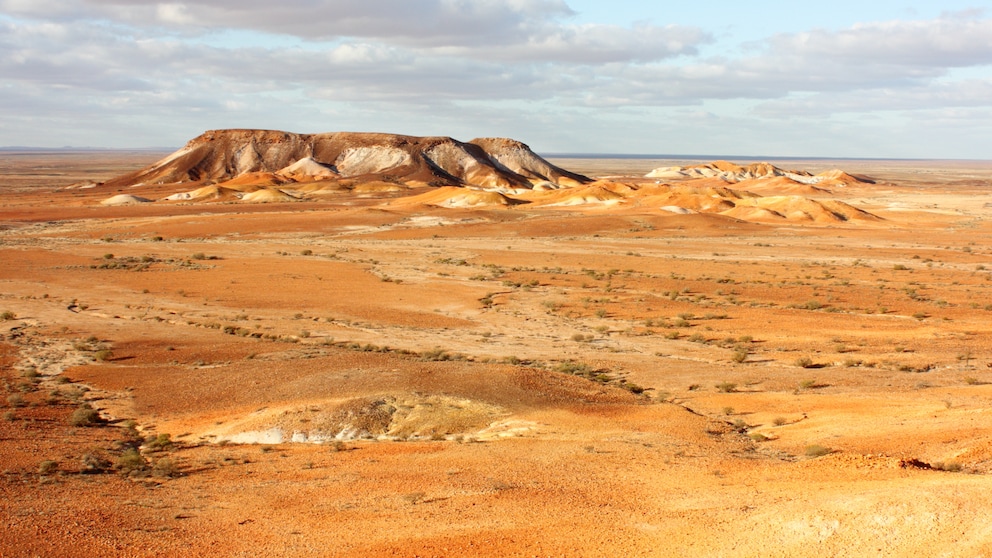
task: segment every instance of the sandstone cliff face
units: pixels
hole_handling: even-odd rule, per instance
[[[339,178],[375,180],[386,178],[403,182],[443,185],[468,185],[496,189],[528,189],[541,182],[569,186],[591,182],[589,178],[556,167],[532,152],[527,145],[514,140],[486,138],[463,142],[447,137],[419,137],[391,134],[342,132],[314,134],[298,134],[280,131],[235,129],[209,131],[188,142],[183,148],[149,167],[106,182],[110,186],[227,181],[249,173],[280,173],[295,180]]]

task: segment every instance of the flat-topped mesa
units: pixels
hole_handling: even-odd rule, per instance
[[[591,179],[555,166],[533,153],[527,145],[511,139],[481,138],[466,143],[447,137],[418,137],[393,134],[344,132],[304,134],[267,130],[232,129],[209,131],[191,140],[180,150],[146,168],[108,181],[106,185],[119,187],[153,184],[224,182],[251,173],[274,173],[298,182],[344,178],[360,181],[384,180],[399,181],[412,185],[456,185],[508,191],[549,184],[567,186],[589,183]]]

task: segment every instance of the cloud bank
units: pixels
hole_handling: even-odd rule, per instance
[[[798,123],[813,126],[831,120],[840,135],[865,129],[849,125],[856,117],[897,119],[900,126],[927,126],[958,110],[971,115],[969,137],[992,132],[992,20],[977,12],[949,14],[931,20],[897,20],[858,24],[839,30],[815,29],[775,34],[726,52],[713,48],[715,35],[704,27],[642,24],[627,26],[577,23],[569,4],[556,0],[384,0],[361,3],[337,0],[155,2],[151,0],[0,0],[0,100],[16,115],[0,126],[0,144],[93,144],[121,146],[123,136],[138,144],[174,145],[208,127],[277,127],[309,132],[348,128],[419,133],[507,134],[560,151],[577,151],[576,136],[589,132],[610,142],[594,151],[697,152],[708,140],[694,113],[750,142],[776,147],[770,136]],[[920,149],[900,143],[894,152],[863,153],[867,156],[921,156]],[[678,132],[683,121],[683,145],[654,136],[652,131]],[[853,156],[839,148],[830,153],[772,153],[767,154]],[[538,124],[571,122],[571,129]],[[820,139],[807,148],[826,149]]]

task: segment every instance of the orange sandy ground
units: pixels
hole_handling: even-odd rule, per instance
[[[14,314],[0,324],[4,414],[0,424],[0,556],[237,556],[241,555],[416,556],[735,556],[908,555],[992,556],[990,469],[992,465],[992,295],[987,164],[854,162],[842,168],[874,176],[880,182],[836,193],[836,198],[884,217],[883,222],[840,226],[748,223],[721,217],[627,210],[462,210],[384,205],[383,200],[338,196],[325,202],[249,205],[231,203],[103,208],[96,203],[114,193],[58,188],[77,180],[106,178],[156,159],[147,154],[7,156],[0,166],[0,311]],[[361,398],[436,396],[499,408],[497,435],[479,436],[480,427],[438,420],[433,430],[405,441],[254,444],[215,443],[219,435],[299,417]],[[173,460],[180,476],[81,474],[81,457],[95,453],[114,461],[128,442],[127,419],[146,436],[169,434],[175,444],[159,452],[145,446],[146,461]],[[658,162],[555,161],[568,169],[599,175],[644,173]],[[102,426],[72,427],[68,418],[82,401],[91,403],[110,421]],[[587,364],[599,381],[555,369],[566,360]],[[56,471],[39,472],[44,460],[56,461]],[[119,269],[100,269],[107,262],[131,262]]]

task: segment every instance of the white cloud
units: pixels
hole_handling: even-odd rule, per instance
[[[820,124],[840,118],[898,112],[905,121],[937,117],[956,123],[955,114],[985,114],[992,105],[992,21],[977,13],[952,14],[931,20],[866,23],[839,30],[817,30],[773,35],[738,54],[702,57],[699,50],[713,39],[705,29],[681,26],[573,24],[569,7],[557,0],[384,0],[362,3],[340,0],[158,2],[150,0],[0,0],[0,99],[11,112],[71,124],[73,113],[103,115],[103,122],[139,120],[171,130],[203,123],[205,114],[220,125],[290,127],[295,123],[313,123],[305,114],[380,115],[382,121],[410,122],[410,128],[467,122],[507,124],[511,114],[527,120],[516,125],[539,134],[559,118],[599,134],[608,126],[646,127],[659,113],[698,128],[770,125],[777,120]],[[216,38],[226,29],[259,39],[256,45]],[[271,32],[293,37],[292,47],[270,46]],[[709,104],[738,103],[722,112]],[[731,119],[728,110],[743,110]]]

